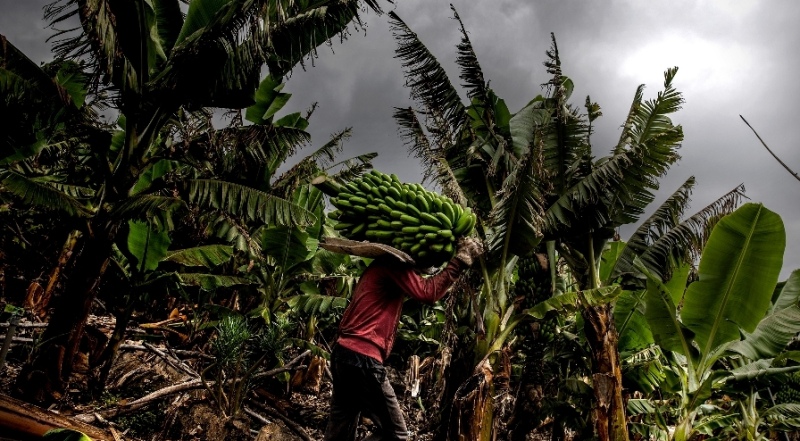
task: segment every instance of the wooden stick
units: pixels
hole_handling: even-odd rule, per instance
[[[172,350],[175,354],[180,356],[192,358],[201,358],[209,360],[215,360],[215,357],[198,351],[178,350]],[[149,349],[143,345],[127,344],[123,344],[119,346],[121,350],[130,350],[149,351]]]
[[[11,433],[24,434],[35,437],[40,437],[49,430],[59,428],[67,428],[83,432],[94,440],[109,441],[116,440],[112,435],[101,429],[67,417],[47,411],[31,404],[0,394],[0,432],[7,434]]]
[[[21,322],[16,325],[16,327],[21,328],[44,328],[48,326],[48,323],[23,322]],[[9,327],[10,323],[6,322],[4,323],[0,323],[0,328],[5,328]]]
[[[148,343],[144,343],[143,345],[165,361],[165,362],[176,370],[181,371],[187,374],[193,378],[199,378],[199,374],[198,374],[193,370],[183,363],[183,361],[176,357],[174,358],[165,353],[159,349]]]
[[[268,425],[272,422],[268,420],[263,416],[255,412],[249,408],[245,406],[243,409],[245,413],[249,415],[258,421],[265,425]]]
[[[800,175],[796,172],[795,172],[784,163],[766,144],[755,130],[747,121],[741,114],[740,117],[751,130],[755,135],[761,143],[767,150],[780,164],[782,166],[793,176],[800,182]]]
[[[279,419],[285,423],[288,427],[305,441],[313,441],[312,439],[304,429],[286,416],[264,404],[250,398],[249,403],[270,416]]]

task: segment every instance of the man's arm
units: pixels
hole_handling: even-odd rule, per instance
[[[448,290],[455,282],[466,265],[457,259],[453,258],[448,263],[446,267],[436,275],[426,278],[421,276],[410,267],[406,266],[398,270],[393,270],[387,266],[386,270],[387,274],[403,293],[421,302],[431,304],[442,298],[446,294]]]
[[[482,253],[482,246],[474,238],[462,238],[459,242],[455,255],[441,272],[429,278],[423,278],[410,267],[406,267],[399,271],[387,271],[390,276],[396,284],[405,294],[422,302],[431,304],[443,297],[458,278],[462,271],[472,265],[473,261]]]

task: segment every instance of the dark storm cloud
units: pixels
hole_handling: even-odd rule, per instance
[[[42,0],[0,0],[0,34],[5,36],[17,47],[36,63],[51,60],[49,45],[44,41],[52,34],[43,21],[43,7],[49,2]]]
[[[800,17],[800,8],[794,1],[722,0],[624,0],[590,1],[457,0],[453,2],[465,24],[487,80],[513,113],[541,91],[540,85],[548,79],[542,64],[552,31],[557,38],[564,71],[576,84],[573,102],[581,106],[587,94],[602,106],[604,115],[597,123],[593,141],[596,156],[606,156],[616,141],[636,86],[646,83],[645,98],[654,98],[660,89],[665,68],[680,66],[674,85],[685,94],[686,104],[672,119],[684,126],[685,140],[680,151],[683,158],[664,179],[656,203],[660,203],[691,175],[698,178],[691,209],[698,210],[743,182],[749,197],[782,215],[788,234],[783,279],[800,264],[800,185],[763,148],[737,115],[744,115],[779,156],[796,171],[800,169],[800,125],[795,123],[794,104],[800,95],[800,84],[796,80],[800,32],[795,25]],[[394,107],[411,105],[386,16],[366,15],[367,33],[354,33],[344,44],[334,43],[332,49],[321,47],[319,56],[307,70],[297,69],[288,81],[285,91],[294,93],[287,110],[304,110],[314,102],[320,103],[310,125],[315,147],[326,142],[331,134],[352,126],[354,135],[346,145],[343,157],[378,150],[377,167],[407,180],[419,180],[419,162],[408,156],[391,115]],[[460,37],[447,0],[397,0],[394,8],[443,64],[455,85],[459,82],[454,49]],[[38,62],[48,59],[47,31],[40,20],[43,2],[1,0],[4,14],[0,16],[0,31]]]

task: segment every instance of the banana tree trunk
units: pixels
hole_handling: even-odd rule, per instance
[[[475,369],[473,375],[462,384],[457,391],[453,401],[448,430],[447,440],[470,441],[488,441],[492,439],[493,417],[493,376],[492,369],[488,360],[483,360]]]
[[[115,360],[120,347],[123,343],[127,328],[133,313],[135,304],[133,299],[129,299],[126,306],[117,317],[115,327],[111,337],[108,342],[100,357],[94,364],[94,368],[96,372],[94,376],[95,380],[93,387],[95,392],[103,392],[112,366]]]
[[[607,304],[599,306],[588,306],[582,309],[585,334],[591,349],[593,390],[595,398],[594,420],[596,433],[600,441],[628,441],[628,436],[624,405],[622,397],[622,381],[618,348],[618,335],[613,321],[612,306]]]
[[[108,264],[111,252],[112,241],[115,229],[105,229],[101,226],[94,229],[95,235],[86,234],[87,239],[63,292],[56,300],[54,311],[48,326],[42,336],[42,344],[38,349],[31,364],[25,367],[18,376],[16,382],[17,388],[27,400],[39,403],[46,403],[57,399],[63,394],[73,369],[73,362],[78,351],[84,328],[102,276]]]
[[[51,271],[46,288],[43,291],[40,297],[32,299],[33,309],[33,313],[40,318],[45,318],[47,314],[47,310],[55,288],[64,269],[72,257],[75,248],[82,235],[79,230],[73,230],[68,236],[63,246],[57,262],[55,266]]]

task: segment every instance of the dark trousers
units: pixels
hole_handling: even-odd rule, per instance
[[[366,416],[377,426],[376,432],[367,437],[364,441],[395,440],[403,441],[409,437],[403,415],[395,394],[387,378],[384,366],[376,360],[338,346],[331,353],[331,370],[333,377],[333,394],[331,400],[330,416],[324,437],[324,441],[355,441],[356,429],[361,415]]]

